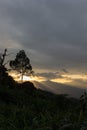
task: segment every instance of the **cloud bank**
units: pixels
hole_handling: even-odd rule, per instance
[[[10,50],[14,50],[23,48],[24,49],[28,52],[31,58],[33,66],[36,68],[34,69],[40,69],[52,71],[57,71],[62,68],[67,68],[79,72],[79,70],[85,72],[87,64],[87,11],[87,1],[85,0],[43,0],[12,0],[0,0],[0,48],[1,50],[6,47]]]

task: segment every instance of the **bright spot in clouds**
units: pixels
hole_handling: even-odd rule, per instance
[[[34,79],[28,76],[23,76],[23,81],[30,81],[34,80]]]
[[[24,75],[23,78],[24,83],[26,81],[36,81],[41,82],[42,81],[46,81],[46,78],[39,76],[28,76]],[[15,72],[10,72],[9,75],[11,75],[14,79],[16,81],[20,82],[21,80],[21,75]]]
[[[41,77],[33,76],[23,76],[23,81],[39,81],[37,82],[45,81],[45,78]],[[20,79],[21,81],[21,76]]]

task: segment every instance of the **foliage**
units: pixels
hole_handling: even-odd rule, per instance
[[[30,63],[30,60],[26,55],[24,50],[20,50],[17,54],[15,59],[10,61],[10,64],[9,64],[12,69],[18,71],[20,74],[21,72],[21,80],[23,80],[23,75],[29,73],[27,74],[31,74],[33,71],[32,72],[32,67]]]
[[[86,130],[87,128],[87,122],[86,118],[87,112],[86,110],[82,116],[82,120],[79,120],[80,113],[82,109],[80,100],[78,99],[70,98],[65,95],[56,95],[43,91],[35,89],[28,89],[32,87],[27,87],[26,86],[26,82],[22,88],[22,89],[19,87],[10,88],[6,85],[7,86],[0,86],[0,129],[3,130],[7,129],[8,130]],[[32,85],[28,83],[27,83],[27,86]],[[17,86],[19,85],[18,83]]]
[[[8,77],[7,70],[7,68],[5,66],[6,62],[5,64],[5,58],[7,55],[7,48],[6,50],[5,48],[4,53],[3,52],[0,56],[0,84],[4,83],[6,78]]]

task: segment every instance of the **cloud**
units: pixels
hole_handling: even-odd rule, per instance
[[[76,79],[72,80],[73,81],[69,84],[80,88],[82,88],[87,89],[87,81],[85,81],[81,79],[77,79],[75,80]]]
[[[62,72],[66,73],[70,73],[66,70],[68,69],[63,68],[62,70],[61,68]]]
[[[9,47],[13,48],[12,47],[16,49],[25,48],[25,50],[32,50],[34,51],[30,52],[32,56],[32,62],[35,66],[37,68],[54,70],[57,71],[58,69],[65,68],[76,69],[77,71],[86,70],[87,62],[86,64],[87,52],[87,9],[86,4],[87,6],[87,1],[83,0],[53,0],[32,0],[24,0],[1,0],[0,3],[0,48]],[[11,39],[11,43],[7,43],[10,41]]]
[[[36,76],[46,78],[44,79],[49,80],[58,78],[62,78],[61,74],[57,72],[58,73],[53,72],[55,73],[51,72],[45,73],[47,72],[43,73],[39,73],[35,74]]]

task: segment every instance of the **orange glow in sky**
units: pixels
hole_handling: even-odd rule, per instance
[[[63,78],[60,78],[56,79],[52,79],[51,81],[59,83],[66,84],[72,82],[72,79]]]
[[[68,74],[66,75],[61,75],[65,78],[71,79],[75,80],[73,79],[77,80],[76,79],[87,81],[87,75],[81,74],[82,75],[78,74]]]
[[[23,81],[38,81],[39,82],[44,81],[46,80],[42,77],[32,76],[28,77],[30,76],[23,76]]]
[[[47,80],[43,77],[38,76],[40,77],[37,76],[25,76],[24,74],[23,79],[23,81],[38,81],[39,82]],[[21,81],[21,75],[17,73],[13,72],[9,73],[9,75],[11,75],[14,79],[15,80],[19,82]]]
[[[49,80],[51,81],[64,84],[73,84],[75,80],[78,80],[87,81],[87,75],[79,74],[61,74],[62,78],[57,78]],[[40,82],[48,80],[47,79],[47,78],[39,76],[23,76],[23,81],[36,81]],[[21,77],[20,74],[17,73],[16,75],[15,71],[13,74],[13,72],[9,74],[17,81],[20,82],[21,81]]]

